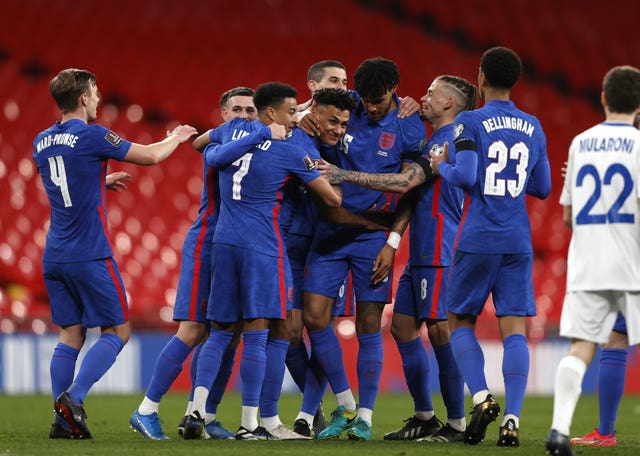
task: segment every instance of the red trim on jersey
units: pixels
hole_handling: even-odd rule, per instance
[[[354,294],[353,287],[352,275],[349,270],[347,281],[346,293],[345,298],[345,316],[351,316],[354,314],[353,309]]]
[[[103,160],[101,167],[102,182],[101,189],[101,200],[102,204],[97,207],[102,224],[105,235],[110,248],[113,255],[113,246],[112,246],[109,234],[107,218],[106,217],[106,178],[107,160]]]
[[[280,191],[277,191],[277,197],[276,206],[272,208],[272,222],[277,240],[278,252],[278,271],[280,295],[282,318],[286,320],[287,306],[287,295],[285,275],[284,256],[284,246],[279,227],[278,220],[281,206],[280,201],[282,201],[282,195]]]
[[[464,202],[464,207],[463,212],[456,237],[453,247],[454,255],[457,248],[457,246],[459,239],[468,211],[470,205],[471,199],[469,195],[465,193]]]
[[[200,231],[196,242],[193,254],[195,260],[190,301],[189,304],[189,321],[195,321],[198,304],[199,277],[201,268],[201,261],[200,257],[204,238],[207,232],[208,226],[208,218],[215,212],[214,187],[213,175],[217,171],[209,167],[207,174],[208,191],[207,194],[207,208],[202,215]]]
[[[432,198],[432,218],[438,218],[433,259],[432,265],[439,265],[441,260],[442,243],[444,219],[444,214],[439,213],[439,206],[441,183],[441,178],[437,178],[434,183],[434,186]]]
[[[195,321],[196,317],[196,312],[198,304],[199,277],[201,266],[201,258],[194,258],[194,270],[192,280],[192,284],[191,295],[189,305],[189,321]]]
[[[435,285],[432,296],[431,305],[431,311],[429,316],[432,320],[437,318],[437,313],[439,305],[439,299],[440,295],[444,269],[443,267],[439,267],[436,272]]]
[[[113,264],[113,260],[110,258],[106,258],[105,262],[117,290],[125,322],[129,321],[128,308],[127,303],[124,291],[122,288],[114,269]]]

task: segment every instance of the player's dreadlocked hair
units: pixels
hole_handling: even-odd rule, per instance
[[[69,68],[61,71],[51,80],[49,86],[50,92],[57,104],[63,114],[74,111],[78,108],[79,98],[82,94],[88,92],[90,85],[95,87],[96,81],[96,76],[92,73],[86,70],[77,69],[73,68]]]
[[[379,57],[366,60],[359,66],[354,75],[354,87],[361,97],[367,99],[374,99],[379,98],[398,85],[400,80],[398,66],[392,61]]]
[[[603,82],[603,90],[608,107],[611,112],[618,113],[631,113],[638,109],[640,105],[640,69],[627,65],[625,66],[618,66],[609,70],[605,76]]]
[[[325,70],[327,68],[338,68],[346,70],[343,64],[338,61],[332,60],[324,60],[315,63],[309,68],[308,73],[307,80],[313,80],[317,82],[320,82],[324,76]]]
[[[236,96],[244,96],[253,97],[255,93],[253,89],[244,86],[240,86],[229,90],[223,93],[220,99],[220,105],[223,109],[225,107],[229,99]]]
[[[347,91],[333,88],[328,88],[319,90],[314,93],[313,98],[317,105],[330,106],[334,106],[342,111],[346,110],[350,112],[354,110],[356,106],[355,101],[351,94]]]
[[[499,89],[504,89],[508,90],[512,88],[520,78],[522,71],[522,63],[518,55],[513,51],[505,47],[498,46],[488,50],[483,54],[480,67],[486,78],[490,86]]]
[[[458,96],[456,97],[457,103],[461,111],[466,110],[473,110],[477,108],[477,103],[478,99],[477,94],[477,89],[475,85],[462,78],[451,75],[442,75],[437,78],[437,80],[444,82],[454,89]]]
[[[282,104],[286,98],[294,98],[298,95],[296,89],[289,85],[279,82],[268,82],[260,85],[257,88],[254,95],[254,104],[258,112],[262,112],[269,106],[276,108]]]

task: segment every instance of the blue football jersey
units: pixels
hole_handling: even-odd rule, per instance
[[[397,107],[379,121],[371,121],[356,92],[353,92],[357,105],[356,109],[351,113],[346,133],[341,141],[335,164],[342,169],[360,171],[370,173],[391,173],[400,171],[403,160],[409,159],[409,154],[419,152],[420,142],[427,136],[424,124],[417,114],[401,119],[397,117]],[[353,213],[362,213],[373,206],[382,207],[389,199],[389,194],[348,183],[342,183],[343,207]],[[322,223],[322,230],[327,237],[333,231],[361,239],[385,237],[386,233],[351,228]],[[396,103],[399,104],[399,98],[395,96]]]
[[[51,211],[51,218],[42,261],[65,263],[107,258],[113,255],[109,239],[106,205],[106,184],[107,164],[109,159],[122,161],[130,148],[131,142],[125,140],[113,132],[97,124],[88,125],[80,119],[72,119],[63,123],[56,122],[53,126],[38,134],[33,143],[33,157],[49,200]]]
[[[463,190],[438,177],[434,181],[421,185],[415,189],[416,195],[416,202],[410,223],[410,242],[409,247],[411,266],[449,266],[453,257],[454,243],[462,213]],[[449,162],[455,161],[455,147],[453,143],[453,136],[454,124],[449,124],[434,132],[422,153],[422,158],[429,159],[431,152],[440,153],[445,142],[449,142]]]
[[[292,179],[287,182],[284,189],[283,204],[280,219],[280,226],[283,232],[303,236],[311,237],[315,229],[318,219],[318,209],[312,197],[302,183],[297,179]],[[299,128],[295,128],[289,141],[296,143],[299,148],[307,153],[311,159],[316,162],[321,158],[320,153],[317,147],[317,141]]]
[[[490,100],[479,110],[462,112],[457,116],[454,132],[456,146],[459,152],[466,148],[463,144],[474,144],[477,152],[477,179],[469,191],[461,222],[457,249],[467,252],[504,254],[532,252],[530,225],[526,206],[525,195],[529,185],[535,187],[537,181],[550,183],[550,176],[545,134],[537,118],[516,108],[512,101]]]
[[[296,142],[290,140],[280,141],[266,139],[230,165],[220,170],[220,184],[221,204],[220,213],[213,242],[233,245],[254,250],[272,256],[285,256],[279,225],[279,219],[283,198],[283,186],[292,177],[296,177],[304,184],[321,177],[316,168],[315,163],[307,153],[300,149]],[[264,126],[258,121],[253,122],[260,126]]]

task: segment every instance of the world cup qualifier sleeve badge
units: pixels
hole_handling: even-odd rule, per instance
[[[395,142],[396,136],[396,134],[387,132],[382,132],[379,138],[379,144],[380,148],[384,150],[388,150],[392,148]]]

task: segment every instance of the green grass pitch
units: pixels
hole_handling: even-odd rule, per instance
[[[417,454],[442,455],[495,454],[544,455],[544,441],[550,425],[552,412],[552,397],[526,397],[521,418],[521,447],[517,449],[496,448],[498,422],[489,425],[485,442],[473,447],[462,444],[433,444],[413,442],[388,442],[382,440],[384,433],[398,428],[404,419],[411,415],[412,403],[409,395],[379,395],[374,416],[374,440],[370,442],[354,442],[343,439],[327,441],[278,441],[256,442],[216,441],[184,441],[177,434],[177,426],[186,406],[186,395],[170,393],[163,400],[160,413],[164,430],[172,440],[164,442],[147,441],[128,427],[129,416],[143,396],[88,396],[86,403],[87,421],[94,438],[88,441],[51,440],[47,438],[52,418],[52,399],[46,396],[0,396],[0,454],[33,455],[99,455],[112,454],[159,455],[184,454],[191,456],[204,455],[290,455],[321,456],[350,455],[365,452],[367,456],[385,455],[406,456]],[[618,445],[615,449],[599,448],[578,448],[577,455],[640,455],[640,396],[625,396],[621,404],[618,422]],[[597,424],[597,397],[587,396],[580,399],[572,428],[573,436],[590,432]],[[240,395],[235,393],[226,395],[219,409],[218,417],[230,430],[235,431],[239,425],[240,411]],[[280,404],[280,417],[290,426],[294,420],[300,403],[299,395],[283,395]],[[444,407],[440,396],[434,396],[434,405],[438,418],[445,419]],[[328,394],[325,398],[325,411],[328,415],[335,402]],[[504,399],[498,400],[504,408]]]

